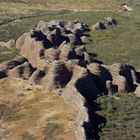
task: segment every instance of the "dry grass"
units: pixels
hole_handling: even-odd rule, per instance
[[[24,138],[25,137],[32,139],[36,139],[38,140],[46,138],[44,137],[56,139],[64,138],[69,139],[69,137],[73,139],[74,140],[75,139],[74,134],[75,127],[72,121],[75,113],[72,110],[72,109],[63,102],[62,98],[51,93],[43,92],[42,90],[33,88],[34,89],[30,89],[30,87],[28,87],[28,82],[20,79],[11,79],[7,78],[7,79],[1,81],[0,92],[0,105],[1,103],[0,110],[1,115],[0,126],[0,135],[2,138],[6,138],[6,140],[19,140]],[[4,109],[5,114],[1,112],[3,112]],[[3,104],[4,106],[1,105]]]

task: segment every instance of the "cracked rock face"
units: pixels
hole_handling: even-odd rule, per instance
[[[1,79],[9,76],[21,78],[29,80],[29,85],[42,85],[45,90],[52,91],[61,95],[65,102],[75,109],[77,113],[76,121],[77,127],[75,134],[77,136],[77,140],[85,140],[87,136],[86,131],[87,131],[83,124],[91,122],[88,112],[89,108],[87,105],[96,98],[98,94],[111,94],[114,92],[131,92],[135,90],[135,86],[139,84],[140,78],[139,73],[131,65],[125,64],[121,64],[117,63],[112,65],[102,65],[94,62],[94,61],[83,45],[74,49],[73,45],[79,45],[83,44],[87,42],[87,38],[85,38],[85,32],[88,31],[88,26],[78,21],[64,21],[54,20],[56,21],[46,22],[42,21],[37,25],[36,29],[30,32],[24,34],[16,40],[16,48],[18,48],[20,52],[20,57],[18,57],[13,60],[4,63],[0,65],[0,77]],[[137,88],[136,92],[140,90]]]

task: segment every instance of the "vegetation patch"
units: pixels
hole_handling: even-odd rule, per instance
[[[62,124],[54,123],[49,123],[46,125],[47,126],[43,128],[43,133],[46,137],[47,136],[48,139],[52,139],[57,138],[55,137],[63,133],[64,132],[64,128]]]
[[[22,135],[22,140],[36,140],[30,133],[26,132],[25,131]]]
[[[118,98],[106,96],[99,97],[97,100],[98,105],[100,105],[100,110],[96,112],[98,115],[102,116],[107,119],[106,125],[101,124],[100,123],[99,128],[103,131],[99,133],[101,140],[107,140],[108,138],[113,140],[114,139],[121,140],[125,140],[140,139],[140,134],[139,136],[140,128],[140,117],[139,119],[140,113],[140,99],[138,98],[133,94],[127,94],[123,93],[119,94],[120,93],[113,95]]]
[[[19,109],[12,106],[9,106],[4,104],[0,104],[0,120],[6,122],[19,120],[21,118],[21,114],[19,114]]]
[[[5,61],[13,59],[18,53],[19,51],[16,49],[15,48],[11,50],[7,48],[0,47],[0,63]]]

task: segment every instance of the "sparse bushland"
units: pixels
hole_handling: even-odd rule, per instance
[[[140,99],[136,97],[133,93],[128,94],[124,93],[118,93],[111,96],[103,96],[98,98],[96,104],[97,102],[100,107],[101,108],[97,111],[96,112],[97,114],[102,116],[106,118],[107,120],[106,124],[104,127],[101,123],[99,127],[100,129],[101,127],[102,132],[99,133],[101,140],[113,139],[122,140],[140,139],[139,130],[140,132],[140,121],[139,117],[140,113],[139,109],[140,103]]]

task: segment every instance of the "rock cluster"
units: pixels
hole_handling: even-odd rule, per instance
[[[40,31],[45,35],[46,35],[47,38],[53,46],[58,46],[64,41],[73,45],[80,45],[87,42],[88,40],[88,39],[84,34],[85,32],[89,30],[87,25],[79,22],[78,20],[72,21],[65,21],[57,20],[53,20],[49,22],[40,21],[40,22],[37,26],[35,30]]]
[[[95,24],[91,27],[92,31],[99,30],[103,30],[107,29],[108,26],[116,26],[117,25],[117,21],[113,18],[112,17],[108,17],[104,19],[106,20],[103,22],[99,22]]]
[[[68,37],[70,34],[75,36],[75,40],[79,40],[79,37],[84,37],[84,33],[88,30],[88,26],[78,21],[63,21],[55,20],[50,22],[45,22],[41,21],[37,26],[35,30],[25,33],[20,37],[16,40],[15,47],[20,50],[20,57],[18,57],[13,60],[1,64],[1,78],[8,76],[19,77],[29,79],[30,84],[43,84],[46,88],[51,89],[64,88],[73,78],[74,73],[77,66],[85,70],[86,74],[85,78],[86,77],[90,77],[90,79],[94,84],[94,89],[91,89],[94,91],[95,89],[100,93],[123,92],[129,92],[134,91],[139,82],[140,77],[138,73],[131,65],[127,64],[114,64],[110,66],[104,65],[99,64],[94,62],[90,55],[84,46],[74,48],[72,42],[69,42],[65,37],[61,42],[59,36]],[[106,18],[109,25],[115,24],[114,20],[111,17]],[[50,36],[56,35],[55,36],[56,41],[51,40]]]

